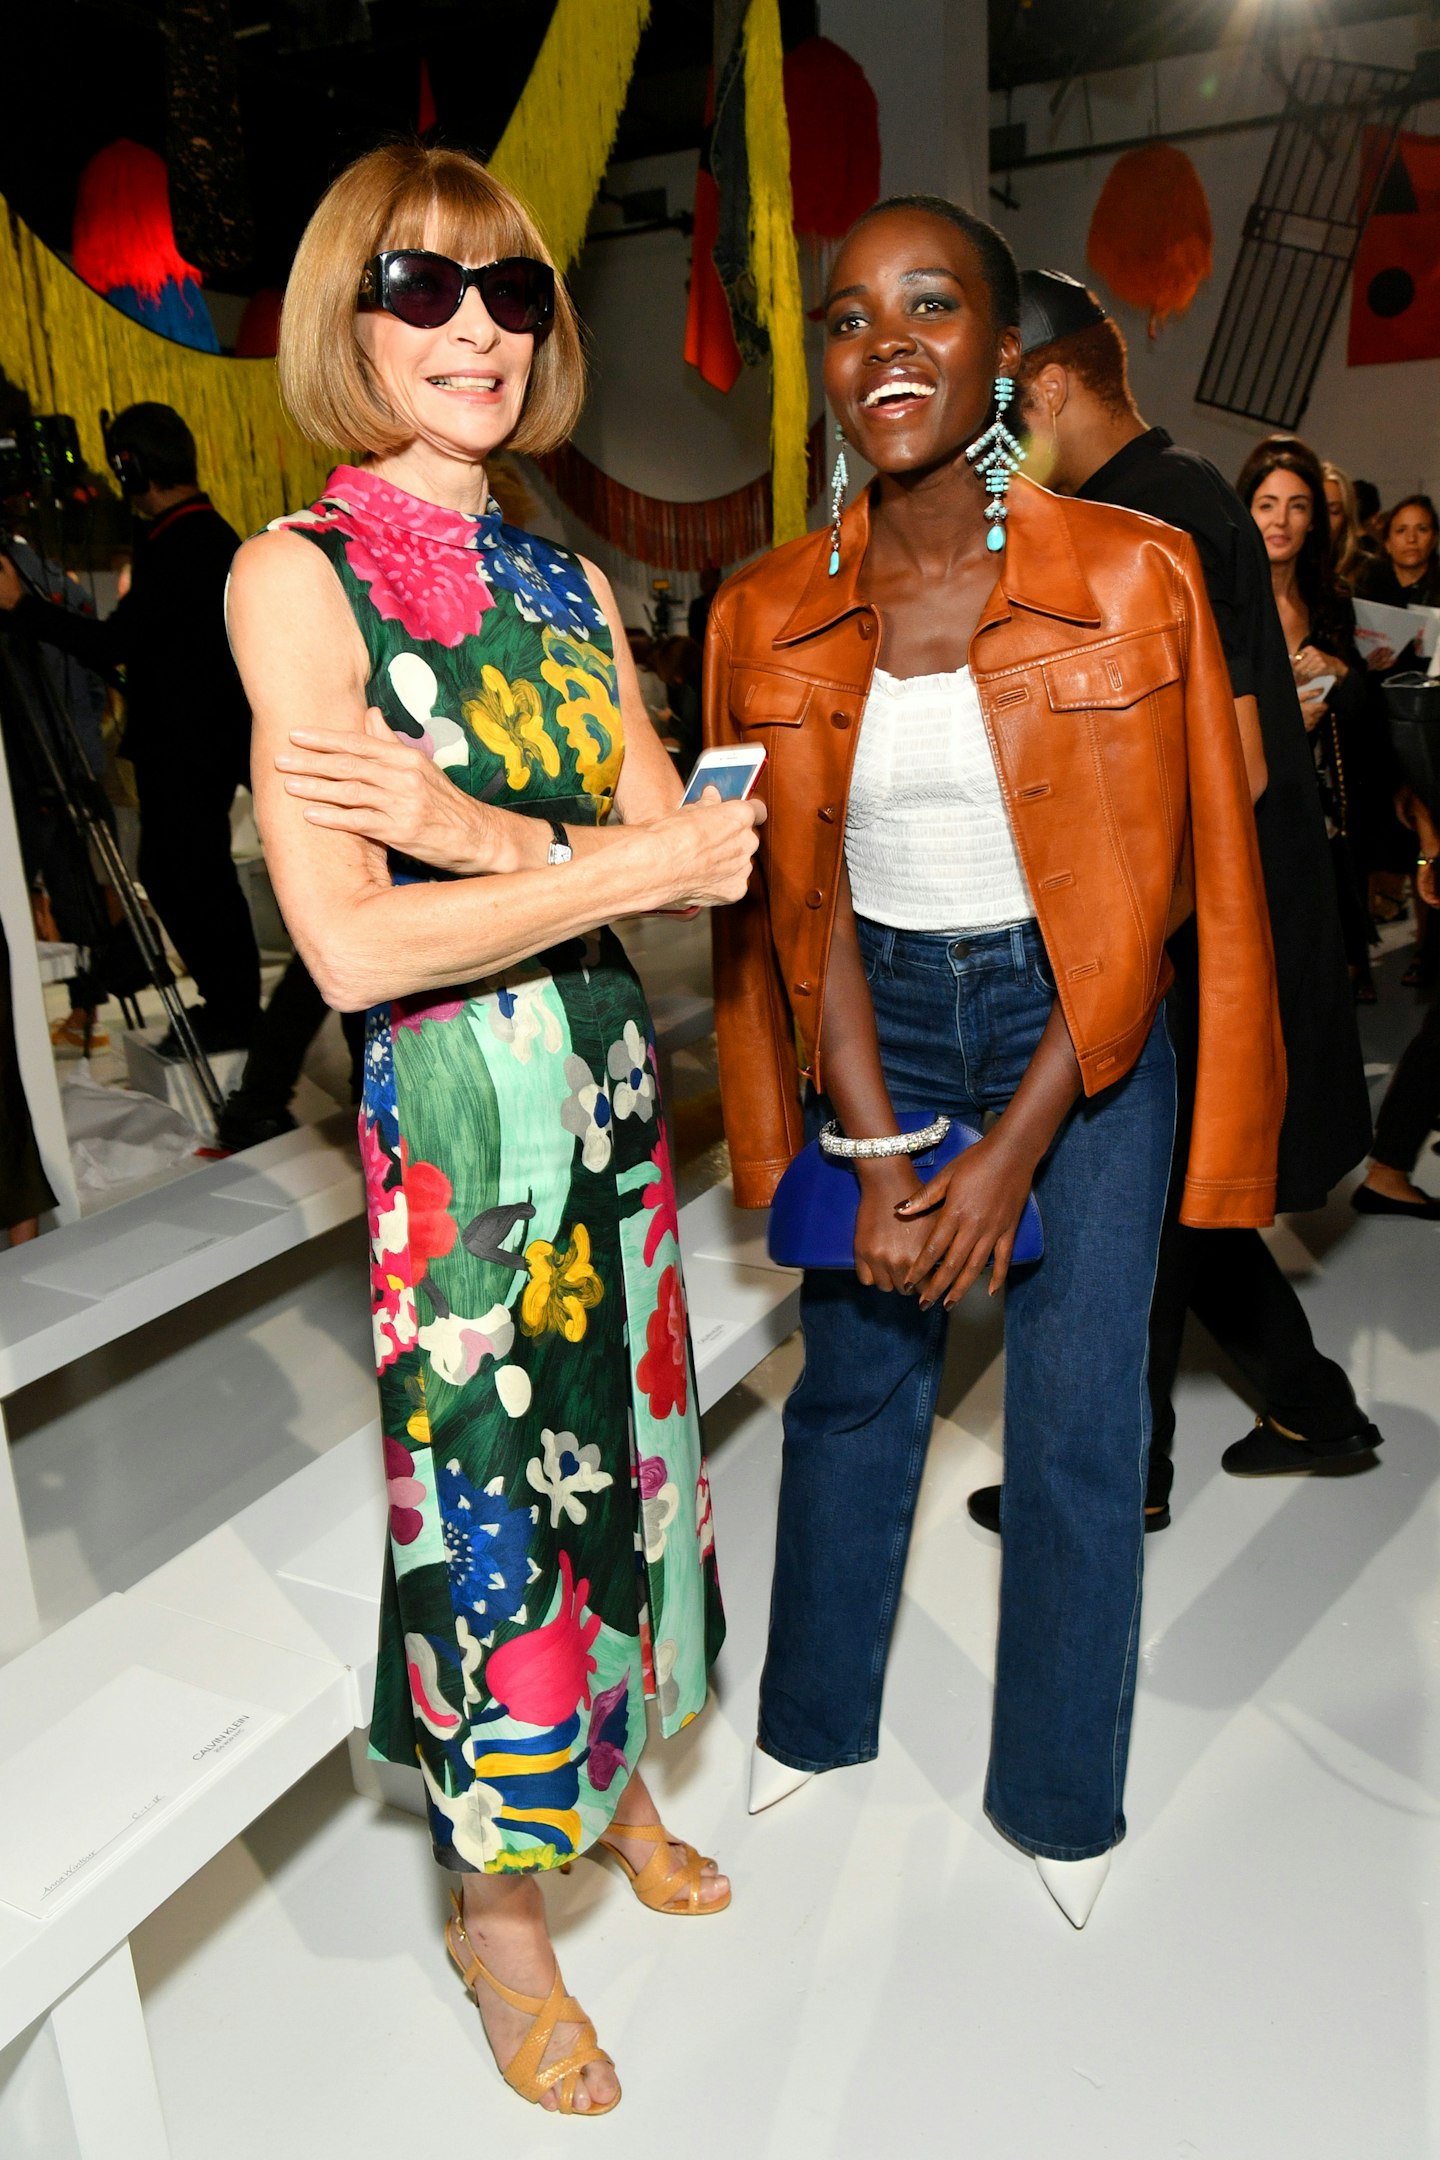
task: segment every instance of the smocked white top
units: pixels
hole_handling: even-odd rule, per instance
[[[901,679],[876,669],[862,718],[851,782],[844,849],[856,913],[895,928],[928,931],[976,929],[1024,921],[1035,914],[1014,842],[970,669]]]

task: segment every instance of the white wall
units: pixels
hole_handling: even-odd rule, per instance
[[[1234,476],[1252,442],[1266,430],[1195,404],[1194,394],[1241,237],[1243,221],[1260,181],[1274,134],[1270,128],[1184,143],[1208,194],[1215,233],[1215,271],[1188,313],[1149,339],[1143,317],[1100,291],[1128,336],[1133,386],[1143,414]],[[1252,46],[1241,45],[1148,68],[1119,70],[1089,78],[1088,138],[1085,86],[1073,85],[1053,120],[1047,110],[1054,85],[1029,86],[1014,96],[1010,117],[1027,120],[1031,153],[1090,140],[1123,139],[1151,132],[1158,112],[1160,132],[1276,112],[1281,94]],[[1348,289],[1328,342],[1300,430],[1322,456],[1375,481],[1386,501],[1418,488],[1440,494],[1440,360],[1351,369],[1346,364]],[[990,209],[1025,267],[1054,267],[1096,283],[1084,260],[1089,221],[1113,157],[1108,155],[1016,172],[1011,183],[1020,210]],[[1287,58],[1309,49],[1334,57],[1408,69],[1417,49],[1440,41],[1440,27],[1418,16],[1293,40]],[[1440,129],[1440,107],[1417,107],[1407,125],[1422,132]],[[992,119],[1006,118],[1005,100],[992,98]]]

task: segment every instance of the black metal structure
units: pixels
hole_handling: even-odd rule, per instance
[[[1307,404],[1330,329],[1347,285],[1364,225],[1392,162],[1402,122],[1416,95],[1416,77],[1399,71],[1312,57],[1300,63],[1290,84],[1258,197],[1247,215],[1242,243],[1202,371],[1196,402],[1279,428],[1296,428]]]

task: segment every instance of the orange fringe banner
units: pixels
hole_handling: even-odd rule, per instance
[[[669,501],[644,495],[609,477],[571,443],[533,460],[567,508],[611,546],[632,559],[659,569],[696,572],[709,566],[732,567],[765,550],[771,543],[773,520],[771,475],[767,473],[729,494],[698,501]],[[810,430],[807,446],[808,501],[815,502],[822,488],[823,416]]]

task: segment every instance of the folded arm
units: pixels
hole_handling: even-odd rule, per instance
[[[329,563],[298,534],[274,532],[246,543],[235,560],[228,610],[232,644],[254,717],[253,789],[258,823],[279,904],[298,949],[327,1001],[345,1011],[482,977],[621,915],[679,904],[715,904],[743,893],[753,852],[756,815],[748,804],[698,806],[664,815],[664,791],[674,781],[631,682],[621,687],[625,725],[639,745],[635,775],[621,796],[651,818],[609,834],[576,830],[576,860],[561,867],[542,866],[550,835],[543,823],[495,811],[504,842],[491,842],[485,876],[471,857],[452,881],[392,887],[385,852],[391,837],[313,815],[287,788],[280,767],[296,728],[349,742],[339,755],[365,761],[367,658],[364,645]],[[439,850],[413,850],[440,868]],[[683,845],[671,824],[676,816],[685,819]]]

